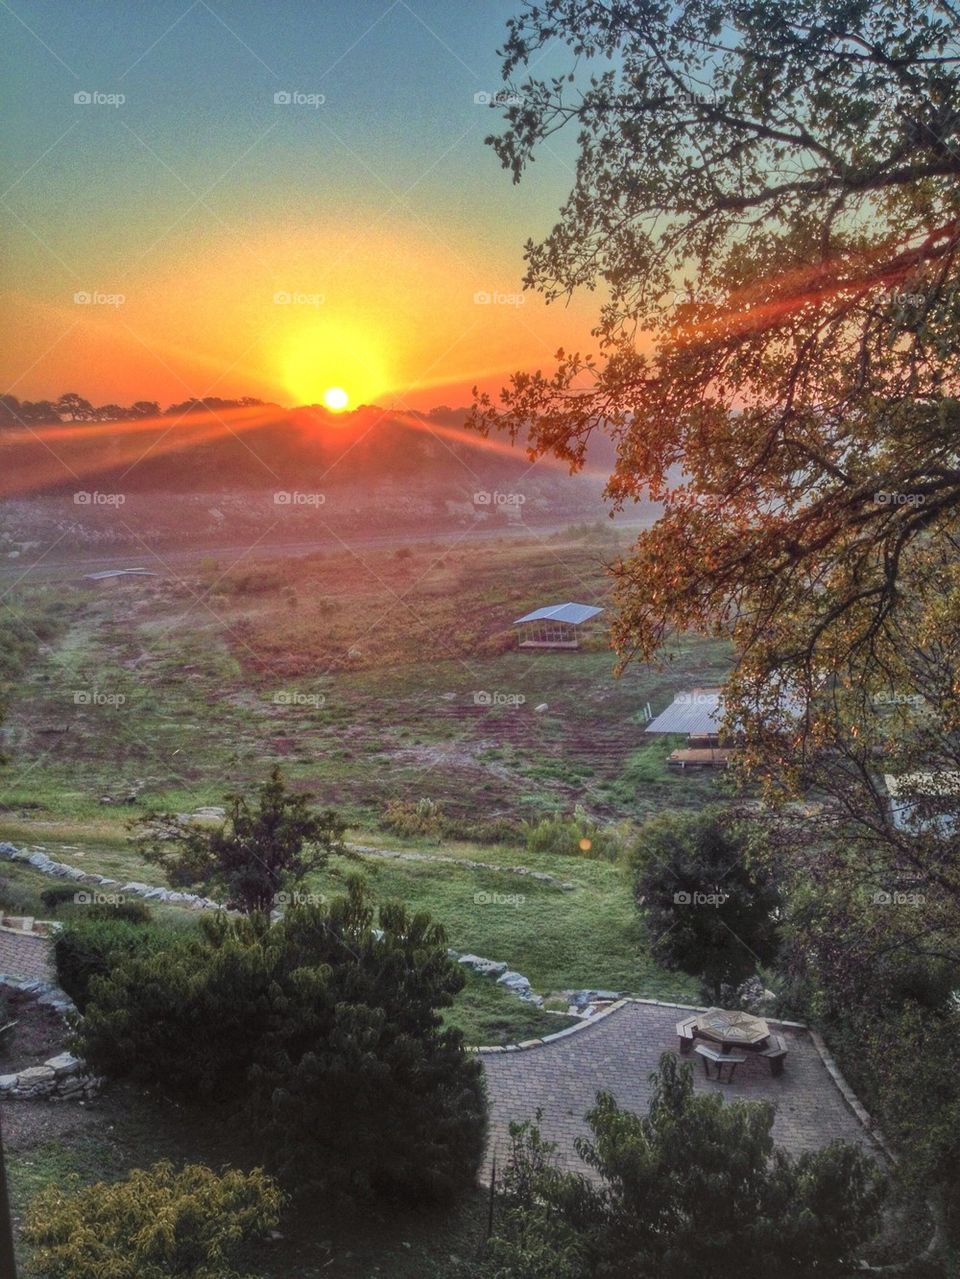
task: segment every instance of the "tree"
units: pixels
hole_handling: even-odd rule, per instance
[[[715,1003],[721,1003],[721,985],[736,986],[777,955],[779,894],[768,873],[749,859],[744,831],[713,812],[693,815],[666,813],[648,822],[641,829],[632,858],[637,903],[647,922],[653,955],[666,966],[701,978]]]
[[[857,1148],[840,1142],[794,1159],[772,1146],[773,1107],[769,1103],[737,1101],[727,1105],[717,1093],[695,1094],[690,1064],[680,1064],[674,1054],[664,1054],[652,1079],[653,1095],[646,1117],[621,1110],[611,1095],[601,1092],[588,1118],[593,1139],[578,1139],[576,1150],[598,1179],[557,1169],[535,1124],[512,1124],[512,1151],[501,1197],[502,1215],[491,1244],[496,1279],[529,1279],[549,1273],[569,1279],[621,1275],[644,1279],[697,1279],[706,1273],[719,1279],[740,1279],[747,1258],[752,1269],[794,1279],[814,1273],[839,1279],[856,1267],[858,1252],[878,1228],[885,1183],[872,1160]]]
[[[59,413],[66,416],[71,421],[88,421],[93,419],[96,414],[92,404],[76,393],[68,392],[60,396],[56,406]]]
[[[313,813],[309,806],[309,796],[289,794],[280,770],[275,767],[260,789],[255,808],[239,793],[226,796],[228,811],[223,826],[212,828],[196,822],[183,823],[175,814],[148,814],[134,824],[136,845],[147,860],[163,867],[172,886],[225,893],[228,905],[246,912],[272,910],[279,892],[301,883],[307,875],[323,867],[331,853],[346,855],[342,837],[347,827],[332,808]]]
[[[485,1098],[480,1059],[465,1052],[461,1032],[443,1027],[440,1014],[465,984],[463,969],[448,958],[444,931],[424,914],[409,915],[400,904],[383,904],[374,928],[374,913],[360,880],[352,879],[346,896],[326,906],[294,907],[275,925],[262,914],[232,920],[222,916],[204,916],[200,930],[170,942],[162,951],[121,958],[110,973],[94,978],[75,1047],[93,1069],[114,1078],[128,1078],[161,1090],[187,1106],[219,1107],[224,1123],[250,1135],[258,1157],[301,1194],[355,1200],[386,1196],[424,1201],[452,1196],[472,1184],[485,1145]]]
[[[501,395],[502,408],[478,396],[472,424],[522,436],[534,454],[554,452],[578,468],[592,435],[606,431],[616,440],[617,462],[607,492],[618,505],[649,495],[664,503],[663,514],[616,567],[619,610],[615,636],[622,654],[650,656],[673,630],[696,628],[734,635],[741,661],[741,692],[759,702],[768,680],[812,689],[856,652],[882,670],[884,630],[915,589],[916,558],[931,544],[956,555],[960,468],[957,451],[960,206],[960,18],[951,6],[880,0],[869,5],[803,0],[786,8],[755,0],[733,6],[710,0],[681,5],[544,2],[510,21],[502,70],[512,89],[504,133],[489,140],[516,181],[526,173],[539,148],[567,125],[578,130],[579,157],[573,189],[550,236],[527,247],[527,284],[554,300],[583,287],[603,290],[596,358],[560,352],[555,374],[519,372]],[[569,77],[512,79],[560,42],[577,58]]]
[[[131,406],[129,412],[129,416],[135,418],[148,418],[160,416],[160,407],[158,402],[153,401],[137,400]]]
[[[28,1212],[23,1237],[35,1248],[29,1272],[49,1279],[149,1279],[195,1276],[199,1279],[241,1279],[230,1263],[243,1245],[263,1236],[278,1223],[283,1197],[277,1185],[259,1169],[248,1173],[232,1170],[219,1174],[201,1165],[189,1165],[177,1172],[170,1163],[161,1162],[146,1170],[135,1170],[117,1182],[82,1186],[75,1174],[65,1188],[52,1183],[32,1199]]]

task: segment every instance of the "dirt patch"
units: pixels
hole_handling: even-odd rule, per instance
[[[69,1032],[59,1014],[28,999],[8,997],[9,1020],[15,1020],[17,1025],[5,1035],[0,1043],[0,1073],[12,1074],[43,1063],[51,1057],[64,1051]]]

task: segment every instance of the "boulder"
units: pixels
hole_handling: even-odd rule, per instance
[[[58,1078],[67,1075],[77,1074],[82,1066],[81,1060],[68,1052],[64,1052],[44,1062],[45,1066],[53,1071]]]

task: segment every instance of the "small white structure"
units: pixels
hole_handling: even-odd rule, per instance
[[[520,648],[537,647],[575,649],[579,647],[578,627],[598,616],[603,610],[599,607],[570,602],[539,608],[514,621],[513,625],[522,627],[519,643]]]
[[[895,827],[899,830],[911,834],[935,833],[944,836],[954,835],[960,828],[960,772],[949,770],[894,775],[884,774],[884,781],[890,801],[891,813]]]

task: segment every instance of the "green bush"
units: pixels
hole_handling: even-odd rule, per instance
[[[464,972],[447,958],[444,931],[423,914],[410,916],[399,903],[381,906],[378,929],[361,881],[351,879],[348,894],[323,907],[293,908],[273,926],[263,915],[240,919],[204,917],[199,933],[175,938],[160,950],[136,949],[115,958],[110,974],[91,980],[91,997],[77,1039],[78,1051],[99,1074],[130,1078],[164,1090],[186,1104],[223,1105],[224,1121],[249,1129],[262,1152],[260,1157],[304,1192],[355,1199],[381,1194],[420,1200],[445,1197],[471,1184],[482,1156],[485,1134],[485,1103],[480,1061],[465,1052],[459,1030],[443,1029],[440,1014],[464,985]]]
[[[512,1148],[490,1251],[495,1279],[539,1279],[543,1274],[571,1279],[629,1275],[635,1279],[741,1279],[748,1258],[750,1271],[795,1279],[813,1275],[841,1279],[856,1270],[859,1251],[878,1231],[885,1187],[875,1163],[857,1147],[840,1142],[793,1159],[773,1147],[773,1106],[765,1102],[725,1101],[719,1094],[694,1092],[691,1066],[668,1052],[661,1059],[647,1116],[621,1110],[610,1094],[600,1093],[588,1117],[593,1139],[577,1141],[578,1152],[595,1177],[563,1171],[554,1164],[554,1146],[543,1141],[535,1123],[511,1124]]]
[[[425,797],[417,801],[396,799],[388,801],[381,820],[381,825],[387,830],[404,838],[429,838],[439,841],[443,834],[445,820],[442,808],[438,803]]]
[[[149,907],[142,901],[133,900],[101,903],[96,903],[89,908],[88,917],[92,919],[120,920],[135,924],[146,924],[152,921],[152,913]]]
[[[623,832],[613,827],[601,827],[578,806],[571,817],[555,815],[528,826],[526,833],[526,847],[530,853],[545,853],[616,861],[623,855],[625,844]]]
[[[0,878],[0,904],[4,914],[37,916],[40,912],[41,908],[40,898],[34,888],[6,878]]]
[[[169,1163],[158,1163],[148,1170],[136,1170],[119,1182],[81,1187],[78,1178],[72,1178],[65,1189],[53,1183],[33,1198],[27,1213],[23,1237],[34,1248],[29,1272],[47,1279],[159,1279],[192,1276],[196,1279],[239,1279],[231,1263],[243,1244],[263,1236],[278,1224],[283,1197],[276,1184],[259,1169],[247,1174],[233,1170],[218,1174],[201,1165],[189,1165],[177,1173]]]
[[[469,819],[450,816],[443,820],[443,834],[447,839],[462,840],[482,844],[522,844],[526,831],[520,821],[508,817],[489,818],[473,818]]]
[[[54,954],[58,983],[82,1011],[88,1004],[92,979],[111,974],[123,958],[158,949],[170,941],[171,933],[165,928],[133,922],[124,918],[94,918],[90,916],[72,921],[58,933],[54,943]]]
[[[52,913],[56,913],[57,909],[62,905],[73,903],[78,890],[76,885],[56,885],[41,891],[40,899],[45,908]]]

